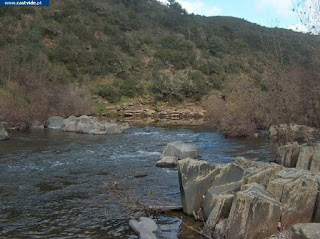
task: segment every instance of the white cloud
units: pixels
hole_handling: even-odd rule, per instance
[[[204,6],[203,2],[196,0],[198,1],[189,1],[177,0],[178,3],[189,13],[196,13],[202,10]]]
[[[203,15],[210,16],[220,15],[222,11],[222,9],[214,6],[214,7],[211,8],[206,10],[205,12],[207,12]]]
[[[202,15],[208,16],[212,16],[221,14],[222,10],[222,9],[215,6],[210,6],[206,5],[203,1],[197,0],[176,0],[188,13],[192,13]],[[169,2],[166,0],[157,0],[160,2],[164,4],[166,4]]]
[[[259,12],[265,9],[266,8],[270,7],[274,9],[278,15],[287,16],[291,14],[292,14],[292,4],[293,4],[292,0],[259,0],[256,4],[255,9]]]
[[[287,28],[290,29],[294,31],[306,33],[309,32],[305,25],[301,24],[294,24],[296,25],[292,25]]]

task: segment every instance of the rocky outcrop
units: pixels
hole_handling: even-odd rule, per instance
[[[178,161],[178,171],[181,194],[181,198],[184,212],[189,215],[196,214],[199,210],[202,204],[203,196],[211,185],[216,175],[220,172],[220,168],[217,168],[213,165],[204,161],[200,161],[189,158]]]
[[[0,125],[0,141],[7,140],[9,139],[9,137],[8,133],[5,129],[5,128],[1,122]]]
[[[180,160],[181,159],[190,158],[194,158],[194,159],[198,157],[198,147],[193,145],[186,144],[180,141],[174,141],[176,142],[172,142],[167,145],[163,152],[163,156],[172,156],[176,157]]]
[[[178,158],[174,156],[165,156],[163,157],[162,157],[157,161],[156,166],[159,167],[168,167],[166,168],[176,167],[178,162]]]
[[[254,183],[247,185],[246,190],[237,193],[232,205],[228,220],[228,226],[226,234],[226,238],[231,239],[245,238],[246,239],[253,239],[264,238],[273,234],[277,229],[278,223],[280,219],[281,215],[281,203],[273,198],[271,194],[266,191],[263,186]]]
[[[286,167],[291,167],[299,169],[309,170],[313,172],[320,172],[320,143],[304,144],[299,144],[296,142],[293,143],[290,143],[279,147],[278,150],[276,160],[277,163]]]
[[[68,132],[75,132],[79,133],[99,135],[106,134],[114,134],[121,133],[130,126],[127,124],[120,125],[115,123],[111,123],[104,121],[100,121],[95,117],[83,115],[79,117],[71,116],[64,120],[62,117],[57,116],[49,118],[45,126],[50,129],[61,130]]]
[[[133,219],[129,221],[129,225],[132,230],[136,233],[138,234],[140,239],[157,239],[156,231],[160,231],[160,230],[158,226],[153,219],[146,217],[141,217],[140,216],[139,221]]]
[[[295,225],[289,229],[268,238],[270,239],[275,238],[273,239],[279,238],[298,239],[319,239],[320,237],[320,223],[301,223]]]
[[[206,162],[189,159],[182,160],[178,162],[181,195],[184,212],[206,221],[203,233],[209,236],[215,238],[241,239],[248,238],[262,239],[276,233],[278,229],[287,228],[298,223],[309,223],[316,219],[317,215],[320,214],[319,204],[320,200],[318,176],[308,171],[288,168],[275,164],[259,163],[247,160],[243,158],[237,158],[234,164],[221,165],[215,166]]]
[[[283,207],[281,215],[281,225],[287,228],[292,225],[302,222],[311,222],[313,218],[314,209],[315,209],[318,187],[318,182],[316,177],[312,175],[305,171],[294,169],[284,169],[275,175],[275,176],[267,185],[266,189],[275,199],[283,204]]]
[[[288,144],[286,143],[291,142],[298,141],[299,143],[303,143],[315,140],[317,138],[318,134],[319,133],[317,129],[303,125],[291,124],[281,124],[279,125],[274,125],[270,127],[269,131],[269,135],[271,139],[275,140],[281,145]]]

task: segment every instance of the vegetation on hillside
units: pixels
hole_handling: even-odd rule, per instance
[[[320,53],[319,38],[308,34],[302,34],[287,30],[265,28],[234,17],[205,17],[189,14],[175,1],[166,6],[154,0],[57,0],[51,2],[51,6],[42,8],[28,7],[0,7],[0,25],[2,30],[0,36],[0,120],[27,124],[34,120],[43,120],[54,114],[65,116],[72,114],[77,115],[94,111],[89,104],[93,95],[104,98],[111,103],[116,103],[123,97],[149,97],[174,103],[186,100],[203,101],[209,112],[209,118],[215,125],[235,135],[248,135],[258,128],[265,128],[274,123],[293,122],[319,126],[319,57]]]

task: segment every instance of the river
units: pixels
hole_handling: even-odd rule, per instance
[[[122,134],[112,135],[89,135],[51,131],[12,132],[10,141],[0,142],[0,238],[138,238],[128,227],[128,220],[138,215],[128,204],[127,194],[132,202],[134,198],[147,205],[181,205],[177,170],[155,167],[156,162],[167,143],[179,140],[199,146],[200,159],[215,163],[226,163],[234,161],[235,156],[244,156],[251,159],[265,160],[269,158],[269,141],[263,137],[251,140],[245,139],[228,139],[222,134],[209,127],[148,127],[132,127]],[[197,238],[197,234],[181,226],[181,221],[192,224],[192,219],[186,217],[178,212],[160,216],[158,223],[168,227],[167,231],[174,238]],[[149,176],[141,178],[132,177],[137,172],[143,172]]]

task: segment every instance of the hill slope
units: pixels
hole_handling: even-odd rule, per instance
[[[242,129],[235,134],[245,134],[257,128],[264,128],[273,123],[286,122],[294,122],[315,125],[319,123],[319,113],[313,110],[319,103],[318,93],[307,94],[311,90],[317,89],[319,78],[319,61],[320,49],[318,37],[282,29],[269,29],[234,17],[205,17],[187,14],[175,1],[167,7],[154,0],[57,0],[52,2],[50,7],[42,8],[29,7],[17,8],[0,8],[0,23],[2,31],[0,38],[1,63],[0,74],[0,119],[27,124],[34,119],[42,120],[53,114],[65,115],[87,113],[91,104],[96,105],[94,98],[102,97],[112,103],[118,102],[121,98],[146,97],[173,102],[180,102],[186,99],[196,101],[205,99],[213,123],[228,131],[234,126]]]

